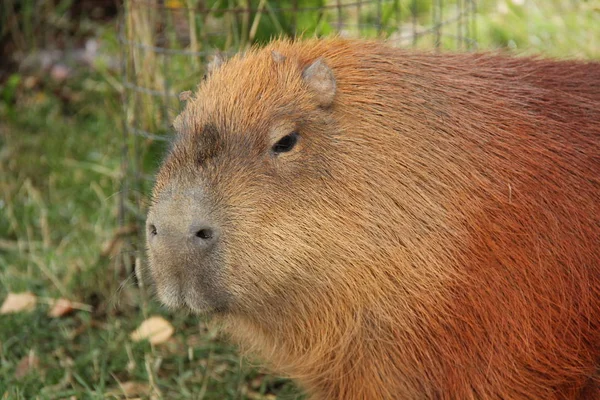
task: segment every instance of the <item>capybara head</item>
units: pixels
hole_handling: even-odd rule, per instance
[[[328,399],[422,398],[534,398],[575,397],[594,376],[600,354],[600,199],[599,64],[504,57],[499,55],[411,53],[374,42],[338,39],[276,42],[216,64],[173,124],[178,134],[159,171],[147,220],[150,269],[160,298],[167,304],[217,316],[236,340],[258,351],[277,371],[298,378],[312,393]]]
[[[322,58],[300,59],[272,51],[254,51],[244,57],[235,57],[212,71],[174,124],[177,134],[173,147],[159,172],[148,219],[148,238],[150,262],[160,298],[171,306],[185,305],[197,311],[256,313],[289,302],[296,291],[320,291],[319,282],[327,282],[344,271],[333,269],[328,262],[338,252],[346,253],[344,258],[349,264],[353,257],[361,257],[362,242],[374,240],[377,234],[364,225],[367,205],[356,199],[355,186],[348,181],[360,179],[350,175],[370,168],[365,157],[355,153],[360,137],[343,137],[334,104],[338,89],[334,73]]]

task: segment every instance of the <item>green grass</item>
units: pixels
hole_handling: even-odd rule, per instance
[[[178,399],[230,399],[295,398],[299,392],[290,382],[265,374],[250,361],[239,358],[234,348],[219,336],[209,321],[182,313],[169,313],[133,283],[131,263],[137,254],[117,255],[121,241],[114,236],[118,228],[119,194],[121,189],[122,119],[121,97],[117,92],[119,79],[100,68],[99,72],[77,71],[65,86],[39,76],[35,83],[30,76],[13,75],[0,88],[0,303],[9,292],[32,291],[42,300],[34,311],[0,316],[0,399],[61,398],[96,399],[119,398],[119,382],[140,381],[156,391],[153,398]],[[480,48],[512,48],[520,54],[539,53],[559,57],[600,58],[600,4],[598,0],[577,2],[540,0],[524,6],[488,0],[481,3],[482,14],[477,18]],[[154,346],[133,342],[128,335],[148,316],[159,314],[169,319],[177,331],[168,343]],[[47,300],[61,297],[91,305],[94,311],[77,311],[63,318],[49,318]],[[16,376],[21,361],[29,355],[39,359],[38,364],[22,377]],[[112,252],[105,251],[107,243],[118,244]],[[114,40],[114,32],[109,28],[105,35]]]
[[[524,0],[518,1],[512,0],[483,0],[480,8],[482,12],[477,17],[479,47],[483,49],[499,49],[506,48],[517,54],[529,55],[538,54],[560,58],[600,59],[600,0]]]

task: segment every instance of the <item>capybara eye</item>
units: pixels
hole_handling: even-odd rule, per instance
[[[277,154],[291,151],[294,148],[298,141],[299,135],[297,132],[292,132],[282,138],[272,146],[272,152]]]
[[[213,232],[211,229],[207,228],[203,229],[202,229],[197,232],[196,233],[196,237],[198,237],[205,240],[211,239],[213,236]]]
[[[150,224],[148,228],[149,233],[152,237],[153,236],[157,235],[157,230],[155,225],[151,224]]]

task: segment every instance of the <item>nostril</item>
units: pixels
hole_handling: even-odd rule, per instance
[[[198,230],[195,235],[195,236],[204,240],[208,240],[213,238],[214,234],[213,230],[209,228],[205,228]]]
[[[157,234],[157,229],[155,225],[154,224],[150,224],[148,227],[149,234],[152,236],[156,236]]]

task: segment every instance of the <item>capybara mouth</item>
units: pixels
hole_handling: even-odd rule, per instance
[[[196,314],[209,314],[222,313],[227,310],[227,302],[223,301],[224,295],[216,295],[214,290],[199,289],[185,284],[181,285],[177,284],[173,284],[157,288],[158,297],[161,302],[170,309],[175,310],[185,309]]]

